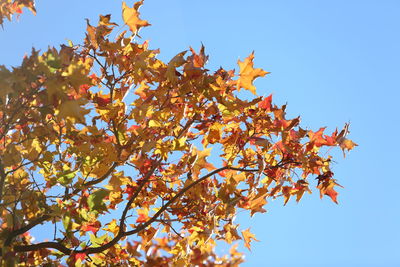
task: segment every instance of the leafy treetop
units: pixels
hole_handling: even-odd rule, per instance
[[[300,118],[285,118],[286,105],[278,106],[272,103],[272,96],[244,100],[239,98],[238,91],[244,89],[256,94],[254,80],[269,73],[253,67],[254,53],[239,63],[239,71],[219,69],[212,73],[204,68],[208,58],[202,45],[199,53],[191,48],[178,54],[167,63],[158,59],[159,50],[149,49],[147,41],[140,41],[137,36],[138,30],[150,24],[140,18],[138,9],[144,1],[139,1],[132,7],[123,2],[122,18],[129,29],[112,38],[116,25],[110,15],[100,16],[97,26],[87,23],[86,37],[82,45],[62,45],[60,49],[50,48],[42,54],[35,50],[23,60],[22,65],[11,69],[0,66],[0,243],[3,264],[50,265],[66,262],[70,265],[111,265],[186,266],[190,265],[213,266],[235,266],[244,261],[235,241],[242,239],[247,249],[255,238],[249,229],[240,229],[234,219],[238,210],[248,210],[251,215],[264,212],[268,199],[282,197],[285,204],[293,197],[299,202],[305,192],[312,192],[307,177],[316,176],[318,190],[337,203],[336,181],[330,168],[331,156],[324,156],[327,147],[339,146],[343,151],[352,149],[356,144],[347,138],[348,124],[341,130],[325,135],[324,128],[314,131],[299,127]],[[29,232],[42,224],[55,229],[47,241],[35,241]],[[219,256],[215,250],[218,239],[232,245],[229,255]],[[6,4],[2,4],[2,16],[8,17],[13,11]],[[13,1],[19,5],[25,4],[33,10],[32,1]]]

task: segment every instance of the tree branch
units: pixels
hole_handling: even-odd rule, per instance
[[[28,224],[25,226],[15,230],[9,233],[5,242],[5,245],[10,245],[12,241],[15,237],[24,233],[28,231],[37,225],[41,224],[47,220],[51,219],[52,215],[43,215],[33,220]],[[114,162],[114,163],[106,173],[101,177],[97,179],[84,184],[83,187],[86,187],[99,183],[107,178],[118,165],[118,163]],[[77,188],[71,193],[67,195],[67,199],[68,198],[78,193],[83,189],[81,188]],[[0,163],[0,167],[2,166],[1,161]],[[0,170],[0,177],[2,173],[1,174],[1,168]]]
[[[81,188],[76,188],[70,195],[69,193],[69,197],[73,195],[75,195],[81,191],[82,191],[83,188],[92,186],[93,185],[97,184],[105,180],[115,169],[118,165],[117,161],[116,163],[115,161],[105,174],[99,178],[88,182],[84,183]]]
[[[119,232],[125,231],[124,230],[125,225],[125,221],[127,214],[127,213],[133,202],[136,199],[140,192],[148,181],[151,176],[152,176],[154,172],[160,164],[160,161],[158,161],[147,173],[136,190],[132,196],[129,200],[124,209],[120,220],[120,227]]]
[[[25,226],[15,230],[9,233],[6,240],[4,244],[7,246],[11,244],[12,240],[17,236],[22,234],[28,231],[37,225],[42,223],[47,220],[51,218],[51,216],[49,215],[44,215],[35,219]]]
[[[40,249],[44,249],[51,248],[56,249],[60,251],[66,255],[69,255],[74,251],[66,247],[60,243],[56,242],[43,242],[41,243],[31,245],[17,246],[14,247],[15,252],[24,252],[35,251]]]
[[[56,249],[62,252],[66,255],[70,255],[72,253],[83,253],[88,254],[99,253],[114,246],[123,237],[139,233],[158,219],[159,216],[172,204],[181,197],[189,190],[201,182],[214,175],[226,169],[249,172],[258,172],[260,169],[250,169],[227,166],[224,166],[213,171],[195,181],[181,190],[165,204],[146,222],[139,225],[136,229],[125,232],[123,229],[125,224],[124,221],[130,206],[129,203],[132,204],[135,198],[139,194],[140,190],[137,190],[132,198],[128,202],[121,217],[120,228],[118,233],[110,242],[98,247],[92,247],[79,250],[73,250],[66,247],[60,243],[54,242],[44,242],[36,244],[23,246],[15,246],[15,252],[23,252],[34,251],[43,248],[51,248]],[[145,180],[149,178],[157,167],[155,164],[149,172],[151,174],[146,175],[140,188],[142,189],[146,182]],[[281,167],[287,164],[291,164],[293,162],[285,162],[272,166],[271,166],[266,169],[273,169]]]
[[[211,172],[208,174],[198,179],[180,191],[165,204],[146,222],[138,226],[136,229],[126,232],[125,235],[132,235],[137,233],[143,230],[155,221],[156,221],[159,216],[173,203],[182,196],[189,190],[201,182],[214,175],[222,171],[230,168],[229,166],[225,166]],[[258,171],[258,168],[257,170],[254,171]]]
[[[3,191],[5,180],[7,175],[6,174],[4,168],[4,166],[1,159],[0,160],[0,203],[2,203]]]

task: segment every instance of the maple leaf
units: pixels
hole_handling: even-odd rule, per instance
[[[94,26],[90,25],[88,18],[87,21],[87,29],[86,27],[87,34],[87,39],[96,50],[98,47],[98,45],[96,33],[96,28]]]
[[[244,61],[240,61],[239,59],[238,64],[240,68],[239,77],[239,78],[237,82],[237,87],[239,88],[243,88],[249,90],[254,94],[256,94],[256,88],[253,84],[253,81],[258,77],[262,77],[270,73],[265,71],[260,68],[254,69],[253,66],[254,52],[252,52]]]
[[[111,103],[111,99],[109,95],[99,95],[95,97],[95,100],[100,107],[104,107],[108,105],[107,104]]]
[[[85,122],[85,118],[84,116],[90,112],[90,111],[82,107],[81,105],[86,104],[87,101],[84,99],[81,99],[77,100],[71,100],[63,102],[60,106],[58,116],[61,118],[72,118],[77,120],[78,122],[83,123]]]
[[[241,239],[237,231],[238,225],[235,226],[231,224],[226,224],[224,227],[224,231],[226,232],[225,237],[225,241],[226,239],[227,243],[231,244],[233,241]]]
[[[212,149],[213,148],[208,148],[201,151],[194,148],[193,151],[193,155],[196,155],[194,163],[192,168],[193,176],[196,177],[199,175],[201,170],[205,168],[206,169],[209,171],[215,169],[214,165],[206,161],[207,156],[209,156]]]
[[[186,51],[182,51],[173,57],[170,61],[167,66],[166,75],[167,79],[172,82],[177,82],[178,80],[178,74],[180,75],[178,71],[175,69],[183,65],[186,61],[184,58],[184,55],[188,52]]]
[[[142,4],[143,4],[144,0],[143,0],[136,2],[133,7],[133,8],[128,7],[125,2],[122,2],[122,13],[123,21],[124,21],[126,25],[128,25],[130,29],[133,33],[137,33],[138,31],[141,27],[145,27],[150,25],[152,25],[148,23],[148,21],[140,19],[139,17],[140,13],[138,11]]]
[[[119,225],[118,225],[116,220],[114,219],[109,223],[108,222],[107,227],[103,228],[103,230],[113,233],[116,236],[118,234],[119,230]]]
[[[205,55],[205,49],[203,45],[202,46],[199,54],[196,53],[192,47],[190,47],[190,51],[192,52],[192,55],[187,58],[186,63],[184,66],[184,72],[186,77],[194,78],[197,77],[201,77],[202,75],[206,70],[204,69],[203,68],[209,57]]]
[[[349,150],[353,149],[355,146],[359,146],[351,140],[350,139],[346,139],[340,142],[340,146],[344,151],[345,149]]]
[[[342,150],[343,152],[344,158],[345,156],[345,150],[349,151],[353,149],[355,146],[359,146],[351,140],[346,138],[350,131],[349,130],[350,123],[346,123],[344,127],[339,134],[337,134],[337,130],[334,132],[331,138],[335,140]]]
[[[87,222],[83,223],[83,224],[80,229],[82,231],[90,231],[94,233],[95,234],[96,234],[100,227],[100,222],[96,221],[98,222],[92,223],[85,223]]]
[[[86,254],[84,253],[76,253],[75,252],[74,257],[77,262],[78,260],[82,261],[86,258]]]
[[[203,68],[208,59],[208,56],[205,55],[205,49],[204,45],[202,45],[199,54],[196,53],[192,47],[190,47],[190,49],[193,55],[188,58],[188,60],[190,60],[195,68]]]
[[[136,221],[138,223],[145,223],[149,218],[148,213],[148,209],[144,208],[145,209],[141,209],[137,211],[138,215],[139,215]]]
[[[320,191],[320,198],[321,198],[325,195],[329,196],[336,204],[338,204],[337,197],[338,193],[337,192],[334,188],[335,186],[344,187],[339,184],[333,179],[329,178],[334,174],[332,172],[328,172],[321,175],[320,175],[316,178],[318,181],[318,185],[317,187]]]
[[[96,212],[100,212],[106,210],[106,205],[104,202],[105,197],[108,196],[110,191],[105,189],[99,189],[90,194],[89,198],[88,199],[88,204],[90,209]]]
[[[259,107],[266,110],[266,111],[270,111],[271,109],[272,98],[272,94],[270,95],[269,96],[264,98],[264,100],[260,101],[258,104]]]
[[[317,147],[319,147],[324,145],[328,142],[326,140],[323,136],[324,131],[326,128],[327,127],[322,127],[316,132],[314,132],[310,130],[308,133],[308,135],[310,139],[310,144],[314,145]]]
[[[250,244],[253,240],[256,241],[260,241],[256,239],[254,234],[250,232],[250,228],[247,229],[242,231],[241,231],[243,238],[245,242],[245,246],[248,250],[252,250],[249,248],[251,247]]]

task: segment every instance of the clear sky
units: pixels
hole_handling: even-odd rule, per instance
[[[258,214],[251,220],[240,218],[242,228],[250,227],[260,241],[253,243],[252,252],[247,253],[245,266],[400,266],[400,198],[399,149],[400,113],[397,108],[400,96],[400,1],[341,0],[333,1],[310,0],[262,1],[211,0],[195,1],[163,1],[147,0],[141,10],[143,18],[148,20],[154,25],[141,31],[141,37],[150,40],[151,48],[161,48],[161,58],[166,60],[191,46],[198,49],[202,41],[210,58],[208,68],[213,71],[220,66],[229,69],[237,68],[236,62],[255,51],[255,65],[272,73],[265,78],[257,80],[258,93],[263,96],[273,93],[275,104],[288,104],[288,113],[292,116],[301,115],[303,126],[316,130],[321,126],[328,126],[328,131],[343,127],[344,123],[351,121],[351,138],[360,145],[344,159],[340,151],[333,151],[337,162],[333,170],[343,189],[339,189],[339,206],[325,198],[321,200],[316,189],[313,195],[306,195],[299,204],[291,202],[284,208],[282,199],[267,204],[268,213]],[[96,25],[98,14],[113,14],[113,19],[122,25],[120,1],[92,0],[79,1],[75,0],[63,1],[37,0],[37,17],[25,12],[18,22],[6,23],[0,33],[0,64],[18,65],[25,53],[29,53],[32,46],[45,50],[48,45],[57,46],[69,39],[76,43],[81,43],[86,25],[84,18],[89,18]],[[130,6],[134,1],[127,1]]]

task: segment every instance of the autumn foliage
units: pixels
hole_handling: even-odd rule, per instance
[[[0,3],[0,25],[2,26],[4,22],[4,18],[7,18],[10,22],[11,20],[13,15],[18,15],[22,14],[23,10],[23,8],[28,8],[31,12],[36,13],[36,11],[33,0],[1,0]]]
[[[247,210],[251,216],[264,212],[268,200],[281,197],[285,204],[292,198],[298,201],[313,188],[337,202],[337,184],[330,166],[332,159],[326,152],[332,147],[340,147],[343,151],[352,149],[356,144],[347,138],[348,124],[340,131],[325,133],[325,127],[315,131],[300,127],[300,118],[286,118],[285,113],[286,106],[273,105],[272,96],[240,99],[238,91],[248,90],[256,95],[256,89],[253,83],[256,78],[265,76],[269,73],[253,66],[254,53],[238,62],[238,71],[219,69],[211,72],[205,68],[208,57],[203,46],[197,51],[191,48],[178,54],[167,63],[158,59],[159,50],[149,49],[149,44],[137,35],[140,28],[151,25],[146,20],[142,20],[138,10],[143,0],[133,4],[122,3],[122,16],[125,26],[112,22],[110,15],[100,16],[97,26],[88,20],[86,38],[81,45],[65,45],[41,53],[35,50],[23,60],[21,66],[10,69],[0,65],[0,243],[3,264],[24,264],[28,266],[67,264],[71,265],[166,266],[235,266],[244,261],[237,249],[238,239],[248,248],[255,237],[248,229],[241,229],[234,219],[238,210]],[[13,5],[25,4],[33,10],[32,1],[5,1],[1,6],[2,18],[19,11]],[[216,249],[217,241],[233,244],[229,255],[220,255]],[[33,238],[32,234],[38,226],[50,233],[46,240]],[[121,33],[121,26],[127,29]]]

